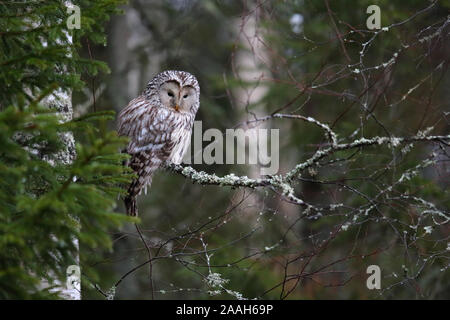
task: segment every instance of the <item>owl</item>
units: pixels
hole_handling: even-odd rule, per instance
[[[151,80],[142,94],[133,100],[118,114],[118,133],[122,136],[127,136],[130,140],[126,150],[131,157],[127,164],[137,175],[128,188],[128,193],[124,200],[127,214],[133,216],[137,216],[138,212],[136,204],[136,197],[151,184],[152,176],[159,167],[169,163],[180,164],[189,144],[195,116],[199,108],[200,87],[196,78],[188,72],[168,70],[160,73]]]

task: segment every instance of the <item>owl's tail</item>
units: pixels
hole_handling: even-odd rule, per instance
[[[136,196],[131,196],[129,195],[125,197],[124,201],[126,209],[126,214],[130,216],[138,216],[138,211],[136,201]]]
[[[151,173],[146,177],[141,174],[140,177],[132,181],[132,182],[128,189],[128,193],[124,200],[125,205],[126,209],[126,214],[130,216],[138,216],[137,197],[141,192],[146,185],[149,186],[151,185]]]
[[[129,165],[133,169],[137,176],[131,183],[128,189],[127,195],[124,200],[126,209],[126,214],[132,216],[138,216],[138,210],[136,201],[137,197],[146,186],[150,187],[152,180],[152,176],[159,166],[161,162],[158,158],[151,159],[152,154],[148,154],[144,152],[135,154],[134,153]]]

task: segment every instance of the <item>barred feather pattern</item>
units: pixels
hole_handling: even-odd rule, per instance
[[[150,81],[143,94],[132,100],[120,113],[118,119],[118,135],[127,136],[131,139],[125,151],[132,156],[127,164],[137,175],[128,188],[128,193],[124,200],[127,214],[133,216],[138,216],[136,197],[145,189],[150,186],[154,172],[165,163],[180,164],[189,144],[194,120],[199,104],[199,98],[200,90],[199,85],[195,77],[186,71],[163,71]],[[161,103],[158,93],[160,86],[167,81],[177,81],[181,87],[189,85],[195,89],[197,96],[197,100],[188,110],[180,111],[167,107]]]

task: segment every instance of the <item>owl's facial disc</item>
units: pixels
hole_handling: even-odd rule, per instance
[[[181,88],[179,104],[181,110],[188,112],[192,106],[196,103],[197,97],[197,93],[194,87],[188,85]]]
[[[176,81],[167,81],[160,86],[159,95],[160,100],[163,105],[168,108],[172,108],[179,112],[180,108],[180,87],[178,82]]]

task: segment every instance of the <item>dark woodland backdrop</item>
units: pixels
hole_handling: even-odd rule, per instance
[[[265,1],[129,0],[71,1],[81,8],[81,29],[67,31],[64,1],[0,1],[0,298],[55,298],[54,294],[41,288],[42,279],[65,281],[67,265],[77,264],[75,256],[79,249],[83,299],[226,299],[247,298],[284,299],[436,299],[449,298],[450,285],[449,107],[449,1]],[[152,76],[165,69],[187,70],[198,78],[201,88],[201,104],[197,118],[207,128],[227,129],[237,127],[280,128],[280,175],[264,186],[235,188],[225,185],[203,185],[176,172],[159,171],[148,194],[139,198],[140,226],[146,243],[145,247],[132,221],[124,216],[123,204],[117,197],[131,176],[121,165],[125,157],[119,153],[126,140],[116,137],[113,110],[117,112],[142,91]],[[60,88],[72,92],[73,120],[60,123],[45,98]],[[259,167],[240,165],[193,165],[194,169],[221,177],[231,173],[258,179]],[[76,157],[50,164],[46,156],[67,150],[67,141],[60,138],[74,132]],[[381,30],[368,30],[366,8],[374,3],[381,8]],[[366,269],[370,264],[381,267],[381,290],[368,290]],[[293,198],[283,187],[291,185]],[[80,240],[80,248],[74,245],[73,238]]]

